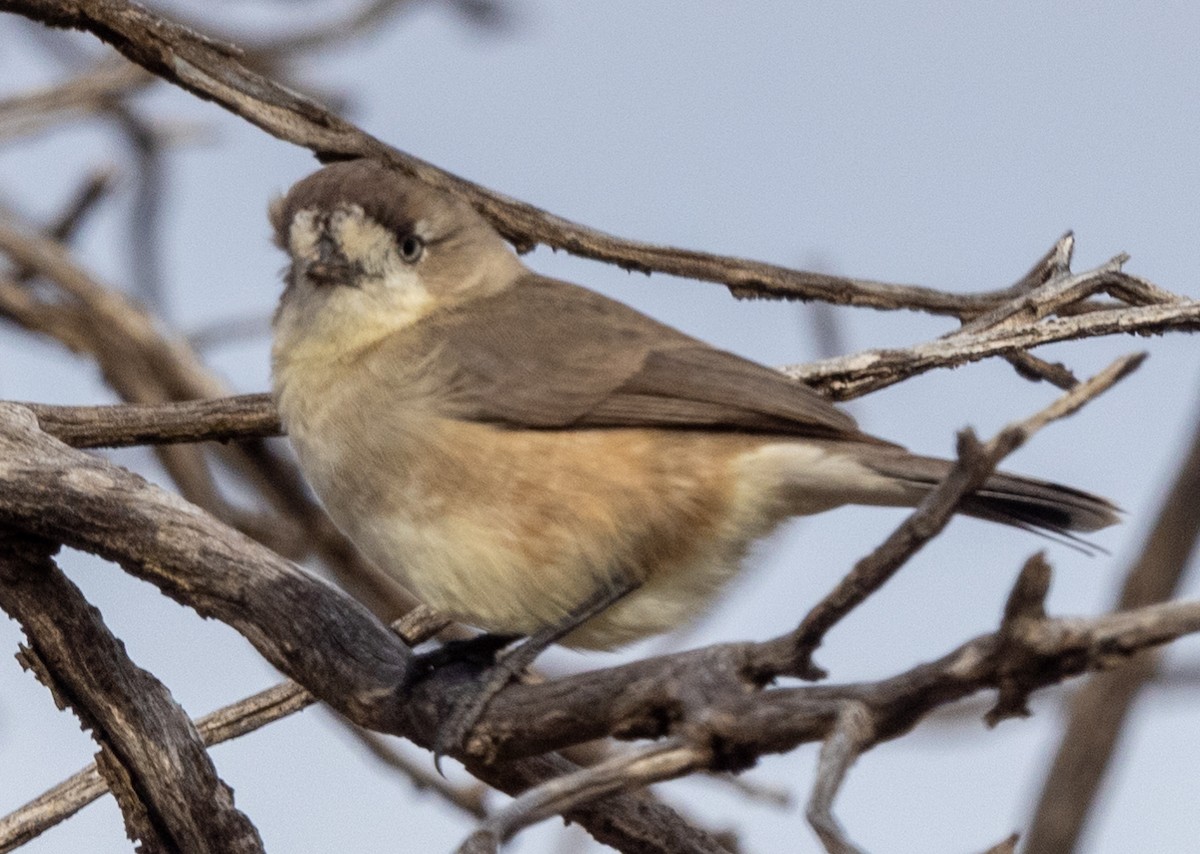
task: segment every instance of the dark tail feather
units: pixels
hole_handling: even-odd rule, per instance
[[[1031,528],[1066,535],[1076,531],[1089,532],[1105,528],[1119,521],[1119,508],[1106,499],[1074,488],[1030,478],[997,472],[981,488],[962,501],[961,512],[971,516],[1027,529]],[[887,452],[882,449],[861,459],[875,471],[919,488],[931,489],[949,472],[950,461]]]

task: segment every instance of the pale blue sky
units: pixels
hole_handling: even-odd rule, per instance
[[[1131,271],[1195,298],[1200,206],[1200,7],[1184,3],[797,3],[587,4],[516,0],[517,24],[507,36],[485,37],[446,12],[423,8],[400,17],[387,32],[304,64],[303,79],[349,98],[348,116],[392,144],[490,187],[620,235],[866,277],[963,291],[1011,283],[1067,228],[1078,233],[1077,270],[1129,251]],[[1128,349],[1149,348],[1153,356],[1140,372],[1079,416],[1050,428],[1012,458],[1009,467],[1110,495],[1128,511],[1126,525],[1096,538],[1113,556],[1089,558],[1050,544],[1056,612],[1089,613],[1106,607],[1196,417],[1200,354],[1195,337],[1060,344],[1043,352],[1089,375]],[[145,98],[148,108],[202,134],[203,141],[170,159],[164,250],[168,315],[187,331],[231,317],[266,318],[278,296],[280,257],[267,238],[266,201],[315,167],[312,158],[179,91],[161,87]],[[866,755],[850,775],[837,811],[856,841],[875,852],[979,851],[1024,827],[1058,728],[1057,705],[1041,702],[1032,721],[929,726]],[[419,796],[375,763],[318,710],[214,750],[215,761],[274,852],[449,851],[469,828],[432,796]],[[1044,542],[1021,533],[962,519],[830,637],[819,658],[838,681],[887,676],[993,627],[1018,566]],[[1194,809],[1200,794],[1197,693],[1157,689],[1140,706],[1086,844],[1088,853],[1195,851]],[[201,620],[110,566],[69,554],[62,561],[141,664],[162,677],[191,714],[201,714],[273,682],[275,675],[232,630]],[[762,550],[762,559],[687,644],[766,637],[785,630],[901,517],[898,511],[847,509],[799,523]],[[815,356],[803,310],[789,304],[736,302],[720,286],[627,273],[541,250],[527,260],[539,270],[589,284],[719,345],[776,365]],[[930,374],[851,405],[867,429],[928,453],[950,453],[954,431],[970,423],[984,435],[1050,401],[1054,390],[1028,384],[999,362]],[[93,748],[69,714],[54,712],[48,694],[5,653],[0,658],[0,807],[3,813],[87,762]],[[0,148],[0,194],[34,213],[50,214],[89,167],[124,159],[115,133],[76,128]],[[68,402],[109,400],[94,371],[56,347],[0,329],[0,398]],[[801,811],[753,804],[709,781],[661,786],[663,796],[717,825],[737,827],[749,851],[817,850]],[[946,322],[907,314],[838,309],[849,349],[916,342],[950,329]],[[29,852],[125,851],[117,809],[106,800],[26,848]],[[22,24],[0,17],[0,97],[58,73]],[[81,236],[78,256],[114,284],[130,279],[121,241],[127,192]],[[242,392],[267,388],[267,338],[261,335],[211,353],[212,363]],[[763,762],[750,776],[806,797],[817,755],[812,747]],[[550,822],[514,843],[514,852],[568,851],[579,841]],[[554,666],[601,666],[619,656],[548,655]],[[1190,641],[1171,652],[1171,664],[1196,663],[1200,645]],[[17,648],[17,627],[0,620],[0,652]],[[244,21],[274,20],[265,5],[241,13]],[[113,455],[150,472],[145,452]],[[335,4],[296,4],[296,18]]]

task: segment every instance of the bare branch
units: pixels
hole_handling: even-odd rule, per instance
[[[276,137],[312,150],[323,162],[369,156],[435,186],[466,198],[521,250],[528,250],[540,243],[635,271],[657,272],[725,284],[738,296],[815,300],[882,309],[909,309],[964,318],[974,317],[1020,294],[1020,287],[978,294],[950,294],[919,286],[898,285],[796,270],[759,262],[620,239],[559,217],[465,180],[389,146],[339,118],[320,105],[246,68],[237,48],[168,21],[132,3],[113,0],[0,0],[0,11],[12,11],[50,26],[86,29],[106,41],[133,62],[204,99],[211,100]]]
[[[98,765],[120,803],[130,837],[141,840],[147,851],[262,852],[262,845],[254,826],[233,805],[232,792],[219,778],[194,726],[158,680],[129,661],[122,644],[110,634],[97,612],[53,564],[48,544],[0,531],[0,606],[20,623],[30,642],[19,657],[52,692],[59,706],[69,705],[102,747]]]
[[[65,243],[70,241],[82,223],[112,189],[115,180],[112,171],[107,169],[99,169],[91,173],[79,187],[69,203],[60,214],[48,230],[48,236],[57,241]]]
[[[69,817],[108,791],[107,786],[93,763],[0,820],[0,854],[13,850]],[[315,698],[295,681],[286,681],[197,719],[195,726],[207,747],[239,737],[308,707],[316,702]],[[414,646],[432,637],[446,625],[447,621],[435,615],[425,606],[419,606],[393,624],[392,628],[407,644]],[[473,815],[480,816],[482,807],[477,795],[450,787],[441,780],[411,766],[404,769],[418,786],[438,791]]]
[[[6,404],[0,410],[0,521],[106,556],[204,614],[220,618],[243,634],[269,659],[356,723],[428,745],[436,732],[443,700],[472,672],[460,667],[441,668],[413,685],[406,678],[411,654],[398,638],[360,606],[169,494],[102,460],[70,449],[39,432],[31,414]],[[487,753],[505,761],[613,734],[623,737],[657,737],[669,728],[685,734],[691,747],[702,746],[715,769],[743,768],[759,755],[826,738],[844,702],[856,700],[871,708],[877,741],[897,737],[934,708],[985,688],[1016,687],[1025,693],[1200,628],[1200,601],[1164,604],[1092,619],[1025,618],[1007,621],[1003,631],[971,641],[944,658],[877,683],[754,691],[755,679],[779,660],[779,645],[792,643],[789,636],[762,644],[734,644],[652,659],[538,684],[514,684],[494,698],[475,732]],[[485,765],[464,754],[469,770],[507,791],[520,790],[564,769],[557,759]],[[573,811],[598,834],[610,833],[618,802],[606,800]],[[621,832],[635,834],[644,831],[644,803]],[[681,825],[673,842],[699,832]]]
[[[817,777],[807,809],[808,820],[829,854],[861,854],[861,850],[852,844],[832,812],[833,801],[849,769],[872,739],[872,720],[868,709],[860,703],[847,702],[837,717],[836,724],[823,743],[819,758]]]
[[[876,349],[821,362],[785,367],[783,372],[810,385],[836,400],[853,398],[891,385],[935,368],[953,367],[992,356],[1010,354],[1053,342],[1115,334],[1153,335],[1172,330],[1200,330],[1200,301],[1187,301],[1162,305],[1114,308],[1077,316],[1048,318],[1028,326],[991,330],[970,336],[944,338],[903,349]]]
[[[710,760],[702,750],[679,739],[672,739],[655,745],[612,757],[597,764],[549,781],[522,794],[508,807],[484,821],[459,849],[460,854],[494,854],[500,844],[508,840],[520,830],[546,818],[567,812],[581,805],[617,792],[643,787],[652,783],[678,777],[707,766]]]
[[[282,434],[279,417],[268,394],[255,394],[213,399],[155,404],[129,404],[105,406],[60,406],[41,404],[22,404],[35,414],[42,429],[69,445],[80,448],[117,447],[154,443],[242,440]]]
[[[96,765],[92,764],[1,819],[0,824],[0,853],[5,854],[19,848],[72,815],[107,792],[108,788]]]
[[[1131,707],[1144,685],[1155,675],[1159,657],[1149,653],[1137,657],[1126,668],[1095,676],[1071,698],[1069,720],[1056,756],[1045,781],[1029,833],[1026,850],[1030,852],[1067,852],[1075,849]],[[1200,534],[1200,428],[1192,437],[1191,446],[1161,507],[1155,523],[1147,535],[1140,555],[1129,569],[1117,608],[1125,610],[1170,599],[1177,591]]]

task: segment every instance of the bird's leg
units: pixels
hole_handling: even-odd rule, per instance
[[[448,641],[435,649],[417,656],[414,671],[418,680],[439,667],[454,663],[471,663],[490,666],[494,665],[500,651],[520,638],[521,635],[485,633],[473,637]]]
[[[623,578],[612,585],[600,588],[594,595],[571,611],[561,622],[544,628],[527,637],[525,641],[501,656],[461,698],[456,699],[451,716],[439,726],[434,748],[435,764],[440,769],[440,757],[462,746],[493,697],[513,679],[526,670],[543,651],[595,616],[601,613],[640,586],[640,581],[630,578]]]

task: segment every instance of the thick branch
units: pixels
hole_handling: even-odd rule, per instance
[[[107,792],[106,784],[93,763],[0,820],[0,854],[5,854],[66,819]],[[312,705],[317,699],[296,682],[286,681],[199,718],[195,724],[207,747],[241,736]],[[391,627],[411,646],[427,641],[445,626],[446,621],[423,606],[415,609]],[[419,787],[436,790],[457,806],[478,817],[482,816],[482,803],[478,795],[452,788],[440,778],[432,778],[421,769],[403,768]],[[362,730],[347,724],[358,735]],[[391,761],[391,756],[380,756],[385,761]],[[377,745],[369,743],[374,751]]]
[[[130,836],[142,841],[147,851],[262,852],[256,828],[233,805],[232,791],[219,779],[195,727],[159,681],[129,660],[121,643],[111,635],[98,614],[52,562],[46,544],[0,531],[0,606],[20,623],[31,644],[20,656],[53,693],[57,704],[70,705],[103,748],[98,763],[121,807]]]
[[[108,557],[204,614],[218,617],[245,635],[270,660],[355,722],[428,745],[437,728],[442,703],[471,673],[466,666],[446,666],[404,690],[410,653],[393,633],[341,593],[295,569],[256,544],[159,489],[102,460],[70,449],[39,432],[32,416],[8,404],[0,407],[0,520]],[[1200,602],[1166,604],[1087,620],[1041,619],[1022,614],[995,634],[975,639],[942,659],[876,683],[753,691],[752,674],[761,673],[777,655],[771,644],[734,644],[652,659],[536,685],[513,684],[493,700],[476,731],[498,760],[527,756],[612,734],[625,737],[655,737],[676,729],[707,751],[715,768],[742,768],[760,755],[826,737],[845,701],[861,701],[872,713],[877,740],[897,737],[935,707],[986,688],[1029,691],[1095,667],[1106,666],[1137,650],[1200,629]],[[490,765],[466,757],[469,769],[494,785],[514,792],[564,769],[550,760]],[[594,829],[613,816],[592,814]]]
[[[10,404],[0,404],[0,521],[107,558],[205,616],[217,618],[239,631],[273,664],[352,721],[371,729],[405,736],[424,747],[432,744],[437,728],[438,706],[446,695],[407,690],[411,651],[399,638],[358,603],[326,583],[309,576],[264,547],[175,496],[106,461],[71,449],[38,430],[32,413]],[[663,805],[620,794],[570,813],[598,839],[622,848],[660,852],[721,851],[719,843]],[[515,794],[565,770],[558,760],[533,759],[499,766],[469,764],[472,773],[500,790]]]

